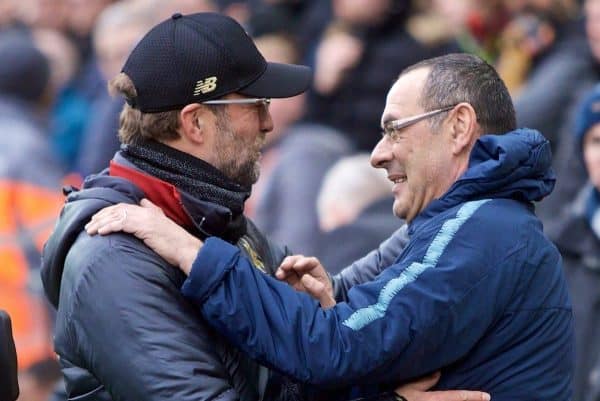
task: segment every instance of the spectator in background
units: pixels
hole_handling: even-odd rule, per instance
[[[588,175],[588,181],[575,198],[564,210],[559,221],[554,240],[562,255],[574,312],[576,340],[576,360],[574,380],[574,400],[589,401],[600,401],[600,343],[597,338],[600,331],[600,313],[598,307],[600,303],[600,86],[596,86],[580,107],[574,131],[578,151],[583,157]]]
[[[472,0],[456,0],[451,2],[444,0],[425,0],[417,2],[416,14],[410,17],[407,23],[408,30],[417,38],[424,43],[441,44],[454,38],[462,51],[477,55],[491,63],[496,60],[498,49],[498,38],[499,34],[509,20],[509,14],[503,0],[476,1]]]
[[[67,0],[9,0],[9,2],[14,1],[18,20],[31,30],[42,29],[48,29],[55,30],[62,33],[66,33],[68,16],[70,12],[68,7]]]
[[[318,246],[319,236],[318,220],[315,208],[317,196],[323,177],[329,167],[341,157],[350,153],[352,149],[351,145],[345,137],[332,129],[314,124],[299,124],[299,119],[303,116],[306,105],[306,96],[302,94],[296,97],[285,99],[273,99],[270,108],[274,124],[274,128],[267,140],[261,163],[261,174],[259,180],[253,187],[253,193],[247,204],[246,209],[250,216],[254,217],[257,225],[265,234],[278,243],[286,245],[300,253],[313,254]],[[254,39],[255,43],[267,60],[285,63],[298,63],[298,50],[293,39],[277,28],[274,33],[264,34]],[[270,24],[285,24],[286,20],[282,19],[277,22],[271,20]],[[261,32],[266,32],[266,28],[260,27]]]
[[[374,249],[403,224],[391,214],[393,199],[391,192],[391,184],[383,170],[375,169],[370,165],[369,154],[355,154],[341,159],[328,170],[323,180],[316,204],[322,234],[315,255],[327,269],[329,273],[334,274]]]
[[[76,48],[71,40],[59,30],[43,28],[35,28],[31,33],[33,39],[36,45],[47,58],[50,64],[50,79],[48,91],[48,98],[51,105],[62,89],[75,74],[79,66],[79,56]]]
[[[313,87],[309,98],[307,120],[333,127],[347,136],[358,150],[370,151],[378,140],[377,129],[387,90],[396,77],[398,71],[418,61],[458,49],[454,44],[447,44],[431,48],[415,39],[408,31],[406,25],[411,8],[411,1],[403,0],[334,0],[330,3],[333,8],[333,17],[316,47],[314,58],[315,77]]]
[[[573,140],[572,128],[576,123],[576,116],[583,99],[600,79],[600,50],[597,44],[600,30],[600,0],[585,0],[584,4],[586,37],[582,38],[583,44],[573,32],[560,46],[564,54],[555,56],[561,60],[554,64],[550,63],[553,57],[541,63],[549,73],[545,76],[541,75],[525,87],[535,86],[536,98],[524,94],[516,99],[517,117],[525,115],[524,111],[529,110],[527,119],[523,118],[522,123],[534,126],[540,124],[550,124],[553,131],[557,133],[553,165],[557,174],[557,182],[554,192],[540,203],[537,210],[548,234],[555,237],[558,223],[557,215],[566,205],[572,202],[580,188],[585,184],[587,177],[580,153],[579,144]],[[552,72],[565,72],[570,71],[568,76],[559,76]]]
[[[127,0],[115,3],[104,9],[96,22],[93,33],[93,43],[103,81],[107,81],[118,74],[127,56],[141,37],[157,22],[156,17],[157,10],[161,8],[164,2],[150,0],[142,1]],[[93,112],[89,117],[89,121],[83,134],[81,146],[77,157],[76,170],[82,177],[101,171],[108,163],[120,146],[117,135],[119,123],[119,114],[125,101],[120,97],[112,98],[104,87],[91,105]]]
[[[36,401],[47,397],[54,383],[60,377],[52,349],[48,310],[42,297],[39,276],[39,261],[42,247],[54,225],[55,217],[64,202],[60,191],[62,172],[49,149],[45,118],[47,109],[46,98],[50,74],[49,62],[27,35],[0,33],[0,91],[0,239],[0,259],[2,263],[0,270],[0,309],[6,310],[12,318],[14,335],[18,357],[22,399]]]
[[[497,62],[499,73],[507,81],[507,85],[515,101],[515,107],[519,126],[525,126],[540,130],[551,141],[553,152],[557,150],[561,140],[561,128],[567,121],[582,93],[590,88],[590,78],[595,80],[595,74],[584,32],[582,20],[578,16],[579,7],[575,0],[541,1],[537,0],[528,0],[514,11],[516,15],[504,31],[502,41],[503,45]],[[568,132],[565,138],[572,138]]]
[[[15,23],[16,17],[16,11],[15,0],[7,0],[0,2],[0,31],[8,29]]]
[[[92,105],[97,98],[106,92],[106,83],[99,70],[95,53],[92,44],[92,31],[97,17],[112,0],[57,0],[64,3],[66,10],[65,31],[77,47],[80,62],[75,74],[61,90],[58,95],[53,106],[50,130],[50,137],[52,148],[65,168],[69,171],[74,171],[84,133],[93,114]]]

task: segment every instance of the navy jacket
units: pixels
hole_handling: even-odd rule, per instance
[[[196,302],[208,322],[252,356],[301,381],[325,385],[370,382],[389,384],[443,369],[439,389],[467,388],[488,391],[495,401],[552,399],[570,400],[574,349],[572,312],[558,251],[542,232],[542,226],[534,214],[532,202],[550,194],[554,184],[549,143],[536,131],[524,129],[498,136],[486,135],[479,139],[472,150],[468,170],[442,197],[432,202],[409,226],[410,241],[398,259],[371,282],[353,287],[347,294],[347,301],[324,311],[308,295],[296,292],[284,284],[256,271],[238,249],[216,238],[208,238],[199,254],[181,291]]]

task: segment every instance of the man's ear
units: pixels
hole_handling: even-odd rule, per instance
[[[179,115],[181,126],[181,134],[186,140],[196,144],[204,143],[206,139],[206,127],[208,123],[207,118],[209,118],[211,114],[206,108],[199,104],[187,104],[181,111]]]
[[[476,141],[480,134],[480,128],[477,122],[477,118],[475,110],[469,103],[464,102],[458,104],[451,112],[453,115],[450,120],[452,125],[451,127],[452,133],[452,152],[456,155],[460,154],[466,151],[470,152],[472,144]]]

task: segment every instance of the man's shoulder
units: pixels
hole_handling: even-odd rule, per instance
[[[530,204],[509,199],[481,199],[460,204],[436,216],[410,240],[422,252],[433,252],[437,249],[444,249],[444,253],[452,255],[459,254],[463,258],[474,258],[478,260],[501,258],[505,259],[510,255],[522,259],[533,250],[556,253],[555,248],[543,233],[543,226],[536,216]]]
[[[135,283],[135,291],[142,291],[155,283],[176,288],[183,282],[184,278],[182,274],[149,248],[140,240],[129,234],[123,233],[115,233],[105,236],[98,235],[90,236],[84,231],[81,232],[68,253],[65,264],[60,292],[67,291],[69,286],[76,293],[83,284],[90,297],[96,296],[105,296],[115,292],[123,291],[123,287],[128,283]]]
[[[480,243],[487,243],[496,248],[506,252],[513,249],[545,248],[549,249],[553,247],[550,240],[546,237],[543,231],[543,225],[535,213],[533,204],[510,199],[491,199],[478,201],[481,206],[466,219],[461,233]],[[458,219],[461,212],[457,212]]]
[[[446,220],[455,220],[458,222],[462,222],[465,229],[475,229],[483,235],[498,235],[504,232],[530,232],[533,227],[541,232],[542,226],[540,221],[535,214],[533,205],[528,203],[515,200],[502,198],[494,199],[483,199],[464,203],[455,207],[451,214]]]

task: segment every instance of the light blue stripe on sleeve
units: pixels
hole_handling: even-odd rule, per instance
[[[490,200],[484,200],[469,202],[465,203],[458,211],[455,218],[447,220],[443,225],[428,248],[424,257],[422,263],[414,262],[397,277],[389,281],[382,289],[379,295],[377,303],[371,305],[360,309],[351,314],[342,324],[356,331],[361,329],[372,322],[384,316],[394,296],[408,284],[414,281],[427,269],[435,267],[439,259],[448,245],[462,225],[474,214],[477,209]]]

